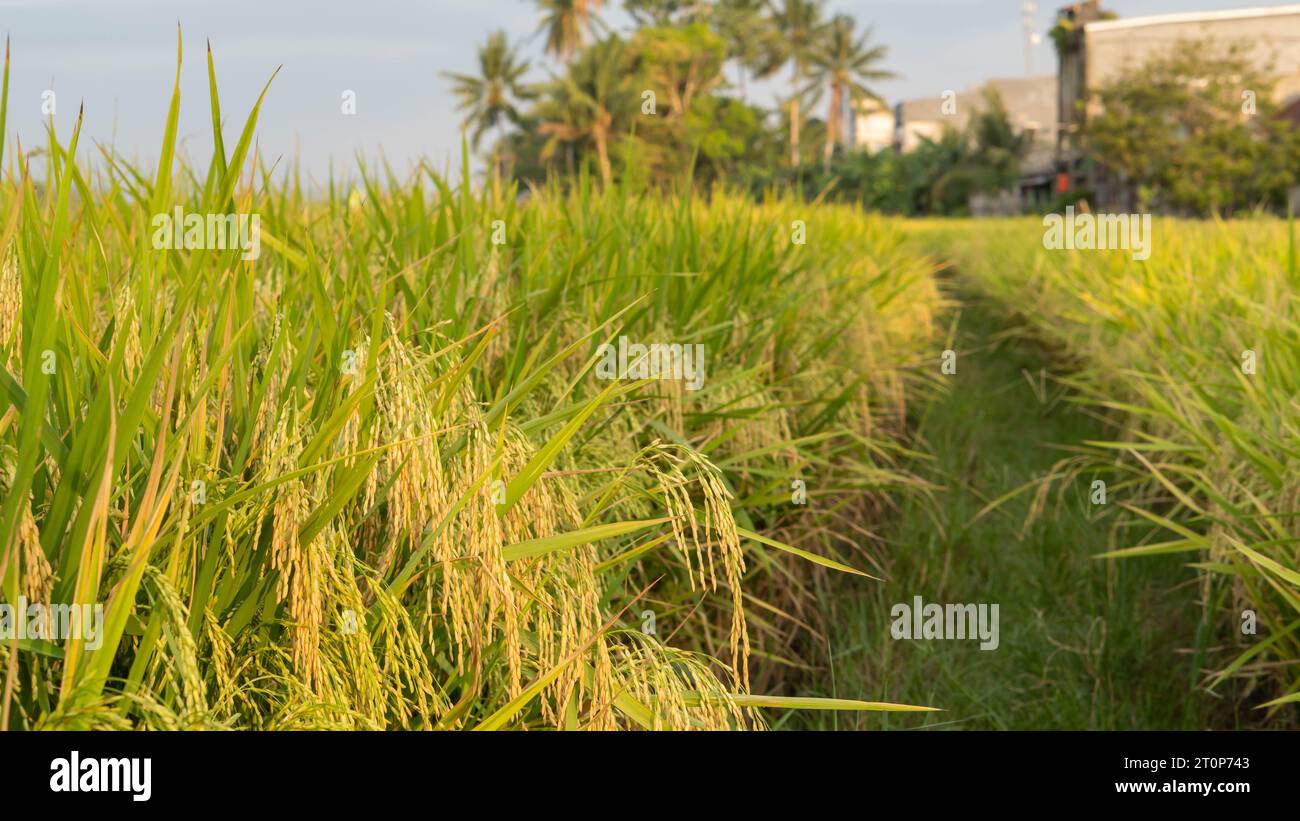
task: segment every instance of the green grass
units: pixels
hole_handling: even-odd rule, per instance
[[[1112,477],[1121,524],[1150,523],[1160,526],[1149,538],[1120,540],[1114,555],[1139,564],[1156,555],[1175,556],[1197,570],[1204,629],[1196,637],[1201,685],[1218,694],[1233,680],[1252,722],[1294,726],[1300,691],[1300,556],[1295,526],[1300,509],[1300,414],[1295,413],[1300,387],[1300,280],[1293,223],[1263,216],[1229,222],[1155,219],[1149,260],[1135,262],[1127,252],[1047,252],[1039,220],[1004,220],[979,225],[938,222],[913,228],[918,240],[955,263],[967,287],[1019,313],[1035,333],[1065,352],[1073,366],[1068,382],[1083,400],[1107,411],[1117,426],[1089,445],[1088,462]],[[1253,614],[1256,632],[1244,630]]]
[[[946,394],[925,408],[917,428],[934,460],[921,476],[942,487],[930,503],[914,498],[904,502],[895,522],[887,526],[888,582],[882,589],[841,598],[828,643],[835,694],[845,697],[898,699],[940,706],[946,711],[913,718],[886,715],[813,719],[812,726],[848,728],[1077,729],[1192,729],[1231,724],[1224,705],[1200,691],[1193,647],[1199,619],[1195,573],[1171,555],[1140,562],[1097,561],[1092,557],[1114,547],[1113,516],[1089,501],[1092,473],[1071,471],[1071,448],[1105,435],[1104,423],[1072,402],[1057,380],[1063,364],[1031,339],[1017,320],[998,307],[965,293],[956,346],[960,362]],[[984,652],[976,642],[893,640],[889,607],[917,595],[927,602],[999,603],[1000,647]],[[1135,540],[1142,534],[1129,529],[1123,537]],[[1006,499],[986,513],[991,502]]]

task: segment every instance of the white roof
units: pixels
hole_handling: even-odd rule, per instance
[[[1176,24],[1208,22],[1291,15],[1300,14],[1300,4],[1288,4],[1272,7],[1256,7],[1207,12],[1178,13],[1125,19],[1091,22],[1084,25],[1087,32],[1116,30],[1166,24]]]

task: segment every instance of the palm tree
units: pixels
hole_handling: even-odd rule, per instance
[[[863,100],[873,100],[883,104],[883,99],[866,83],[895,77],[892,72],[875,67],[888,53],[887,47],[880,45],[867,47],[872,33],[870,28],[859,39],[854,37],[855,20],[847,15],[838,15],[823,29],[820,46],[809,56],[812,67],[812,84],[818,88],[829,87],[830,93],[826,140],[823,153],[824,168],[829,169],[835,145],[844,142],[845,102],[852,106]]]
[[[485,44],[478,49],[479,75],[443,72],[453,81],[453,92],[460,100],[457,110],[467,112],[461,127],[472,128],[471,143],[477,150],[484,132],[497,127],[503,137],[506,122],[520,122],[520,115],[516,103],[534,98],[535,94],[520,82],[530,63],[520,60],[517,53],[509,44],[504,30],[491,33]],[[500,139],[493,147],[493,166],[498,179],[500,175]]]
[[[822,0],[772,0],[771,6],[772,22],[779,36],[772,41],[772,47],[758,73],[762,77],[774,73],[787,62],[791,64],[792,74],[790,81],[789,124],[790,161],[793,168],[799,164],[799,142],[801,87],[818,37],[822,10]]]
[[[607,187],[612,183],[612,170],[609,158],[609,145],[616,125],[629,119],[636,110],[639,98],[635,90],[628,85],[629,61],[623,41],[614,35],[587,48],[571,63],[565,76],[550,85],[547,96],[539,107],[540,133],[549,138],[542,152],[542,159],[550,159],[561,143],[574,144],[588,140],[595,149],[603,185]]]
[[[603,0],[537,0],[543,15],[538,30],[546,34],[545,51],[568,63],[582,45],[594,22],[599,22],[594,13],[602,6]]]

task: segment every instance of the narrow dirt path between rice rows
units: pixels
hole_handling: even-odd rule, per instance
[[[1228,722],[1213,699],[1194,690],[1196,656],[1193,647],[1200,617],[1193,574],[1177,556],[1115,563],[1090,558],[1112,546],[1112,525],[1089,500],[1090,476],[1054,483],[1043,497],[1032,487],[979,517],[988,503],[1049,474],[1073,445],[1106,437],[1103,423],[1072,403],[1053,380],[1051,355],[1020,332],[1017,324],[976,297],[962,293],[957,368],[948,392],[925,408],[915,427],[935,461],[918,469],[923,477],[944,488],[933,502],[906,500],[889,530],[890,578],[840,597],[828,641],[833,683],[826,695],[939,706],[945,713],[830,715],[812,719],[826,727],[896,728],[933,726],[980,729],[1100,728],[1109,729],[1199,728]],[[891,637],[891,607],[919,596],[926,603],[999,604],[998,648],[981,651],[979,640],[897,640]],[[1117,537],[1133,544],[1143,533],[1131,529]],[[1043,509],[1025,525],[1037,497]]]

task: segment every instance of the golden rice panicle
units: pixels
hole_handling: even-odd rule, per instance
[[[154,604],[162,619],[162,627],[168,646],[174,685],[179,693],[183,711],[180,715],[183,726],[196,727],[207,723],[209,714],[205,682],[199,668],[197,646],[188,626],[188,610],[174,586],[162,571],[153,565],[146,565],[144,576],[154,596]]]
[[[440,585],[439,608],[447,623],[457,668],[463,672],[467,663],[476,662],[495,634],[495,620],[504,610],[506,619],[515,616],[512,588],[500,551],[503,541],[502,523],[496,512],[496,488],[490,480],[470,497],[447,529],[447,538],[437,540],[431,550],[429,572],[437,574]],[[469,429],[464,447],[459,455],[452,483],[462,493],[489,470],[495,458],[494,442],[484,429]],[[520,658],[518,645],[506,647],[512,680],[518,681]]]
[[[261,347],[255,360],[255,370],[262,372],[267,382],[266,388],[250,437],[251,453],[259,453],[266,450],[264,439],[272,434],[288,374],[289,351],[293,345],[286,345],[287,350],[281,352],[277,366],[271,369],[271,357],[280,339],[281,331],[281,317],[277,314],[273,321],[273,328]]]
[[[287,602],[294,665],[307,690],[313,690],[320,680],[319,636],[322,619],[320,546],[317,540],[303,545],[298,534],[314,504],[303,477],[296,477],[279,486],[273,505],[273,524],[271,548],[272,566],[279,574],[277,581],[277,600],[282,603]],[[281,415],[268,445],[275,464],[274,476],[282,476],[298,469],[298,456],[305,438],[299,428],[296,411],[289,405]]]
[[[577,591],[564,589],[567,580],[563,574],[551,572],[564,557],[544,557],[527,561],[511,572],[520,574],[531,589],[540,591],[541,603],[519,602],[512,583],[503,599],[507,606],[503,631],[510,658],[511,694],[517,694],[519,683],[515,664],[523,659],[515,650],[521,647],[521,627],[538,627],[539,657],[542,664],[561,660],[559,648],[577,637],[578,628],[571,617],[573,602],[567,599]],[[550,536],[560,531],[559,506],[554,504],[548,483],[541,480],[519,499],[510,511],[501,515],[493,497],[492,513],[501,521],[501,541],[496,550],[497,560],[506,545],[529,539]],[[502,454],[502,481],[506,482],[526,465],[530,454],[528,443],[508,424],[498,439]],[[550,616],[559,616],[557,621],[549,622]],[[571,668],[561,676],[572,674]]]
[[[22,559],[23,592],[29,602],[47,602],[51,600],[54,572],[46,557],[40,541],[40,535],[29,504],[22,507],[18,527],[18,538]]]
[[[324,569],[330,620],[322,634],[323,665],[334,698],[349,705],[362,726],[373,729],[395,726],[429,729],[447,707],[428,662],[436,649],[422,634],[401,605],[356,557],[342,529],[331,525],[320,539],[327,559]]]
[[[233,642],[215,615],[211,607],[204,610],[204,627],[203,636],[206,643],[203,658],[208,661],[207,668],[211,672],[212,688],[214,699],[209,705],[214,717],[231,717],[237,712],[236,701],[242,692],[236,680],[237,664]]]
[[[259,696],[265,701],[251,718],[257,723],[251,729],[280,730],[319,730],[335,728],[355,728],[359,722],[350,705],[335,699],[324,681],[308,687],[293,658],[292,648],[258,638],[260,644],[254,649],[240,645],[240,655],[246,657],[251,654],[255,657],[255,668],[247,673],[245,686],[260,686]]]
[[[727,689],[709,667],[709,659],[664,645],[636,631],[621,631],[611,642],[612,670],[619,689],[650,709],[652,730],[727,730],[762,726],[759,718],[749,710],[738,707],[730,697]]]
[[[730,431],[734,431],[723,452],[730,455],[746,453],[792,439],[791,427],[786,403],[779,401],[756,374],[742,374],[720,383],[717,392],[716,407],[728,415],[724,418],[719,418],[707,430],[711,438]],[[796,448],[786,447],[780,453],[790,464],[798,459]],[[741,476],[748,476],[748,470],[742,469]]]
[[[21,378],[22,310],[22,290],[21,275],[14,250],[10,248],[0,253],[0,364],[5,364],[17,380]]]
[[[348,415],[333,443],[333,455],[337,457],[347,457],[344,464],[350,467],[355,463],[357,450],[361,447],[362,418],[359,406]],[[350,399],[353,394],[360,390],[365,378],[364,362],[370,347],[369,337],[367,336],[351,349],[354,367],[351,373],[345,374],[348,378],[343,381],[343,396],[340,401]],[[374,494],[377,484],[368,476],[363,496],[368,501],[360,506],[363,513],[373,504]]]
[[[507,426],[503,432],[490,431],[478,420],[467,429],[465,445],[455,463],[452,486],[466,489],[483,480],[456,516],[442,539],[436,540],[431,551],[429,573],[439,579],[438,605],[450,632],[456,664],[461,671],[480,663],[488,646],[500,639],[507,668],[507,692],[514,695],[522,690],[525,654],[522,632],[536,617],[537,609],[569,608],[574,604],[547,590],[553,579],[540,575],[536,569],[544,560],[524,561],[507,571],[502,549],[509,543],[556,532],[557,506],[550,502],[545,490],[535,487],[504,517],[497,508],[507,479],[526,464],[528,453],[521,437]],[[541,657],[553,657],[550,635],[537,635]]]
[[[721,565],[730,596],[732,615],[728,638],[733,685],[743,690],[749,689],[748,659],[750,646],[743,605],[742,581],[745,565],[736,524],[730,506],[731,495],[722,479],[718,468],[703,455],[692,449],[655,442],[643,451],[642,457],[647,469],[656,480],[674,536],[685,559],[691,585],[712,592],[718,588],[717,565]],[[703,519],[701,523],[696,503],[690,492],[694,486],[701,500]]]
[[[368,641],[377,648],[379,667],[390,719],[403,726],[430,727],[451,707],[437,682],[435,670],[429,664],[434,650],[422,641],[421,634],[405,607],[381,585],[369,579],[377,621],[368,634]]]
[[[519,658],[541,671],[562,667],[538,698],[542,719],[557,727],[565,726],[569,707],[578,715],[609,699],[608,656],[601,639],[603,593],[596,570],[599,554],[595,545],[587,544],[510,564],[510,574],[516,582],[508,591],[510,608],[518,614],[501,628],[507,648],[520,647],[525,651]],[[501,523],[501,546],[581,528],[584,520],[569,476],[559,471],[542,476],[504,516],[491,505]],[[506,478],[519,474],[532,456],[530,443],[517,429],[507,424],[495,439],[500,449],[502,485],[496,485],[498,495]]]
[[[115,324],[115,339],[121,339],[123,347],[123,373],[129,381],[138,372],[143,359],[140,334],[140,318],[131,289],[128,284],[123,284],[114,295],[112,320]]]
[[[54,709],[37,717],[30,728],[36,731],[127,731],[135,729],[135,724],[121,704],[126,700],[120,696],[106,694],[90,698],[61,698]],[[179,729],[174,717],[169,718],[167,710],[146,692],[130,699],[131,707],[141,707],[146,726],[162,729]]]
[[[524,468],[531,455],[528,441],[509,424],[495,432],[484,426],[469,397],[463,397],[457,410],[470,422],[465,443],[449,480],[452,487],[468,488],[487,474],[487,479],[432,545],[425,584],[426,600],[445,620],[458,670],[480,664],[490,645],[500,640],[506,665],[506,691],[512,696],[522,691],[526,658],[538,669],[550,669],[589,644],[601,625],[600,592],[595,581],[596,548],[587,545],[557,554],[517,562],[507,570],[502,551],[507,544],[548,536],[581,526],[582,518],[573,495],[561,480],[540,480],[504,516],[499,509],[500,494],[508,479]],[[563,705],[583,698],[583,667],[569,664],[547,688],[540,703],[544,719],[558,725],[563,721]],[[597,665],[603,666],[599,650],[589,653]],[[524,631],[534,636],[526,646]],[[498,458],[500,468],[489,474]]]
[[[590,655],[591,673],[589,677],[584,676],[572,697],[585,718],[584,729],[600,731],[615,730],[620,727],[620,718],[614,701],[620,691],[609,646],[609,635],[605,633],[595,638]],[[562,711],[568,702],[566,702],[560,705]],[[587,704],[583,708],[584,697]]]
[[[441,520],[449,508],[449,492],[436,442],[437,423],[433,397],[427,388],[430,378],[428,366],[398,335],[396,323],[389,316],[389,338],[377,372],[375,445],[385,447],[379,462],[368,478],[366,493],[367,504],[373,504],[377,487],[386,487],[386,532],[381,551],[371,558],[371,563],[382,578],[398,556],[402,545],[414,546],[426,530]]]
[[[591,656],[599,665],[600,641],[593,641],[602,625],[601,608],[602,593],[596,572],[597,548],[589,544],[517,563],[521,568],[517,571],[534,595],[524,601],[519,623],[537,635],[537,663],[544,669],[555,667],[574,655]],[[581,527],[583,518],[565,476],[544,477],[527,492],[504,518],[506,543],[542,538]],[[563,723],[563,708],[573,700],[580,703],[585,696],[583,664],[567,664],[548,686],[541,702],[543,718],[559,726]],[[528,456],[527,443],[516,431],[508,430],[507,462],[513,474],[523,467]]]

